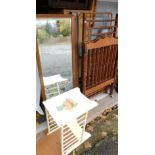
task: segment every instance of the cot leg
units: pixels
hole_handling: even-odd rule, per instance
[[[115,86],[113,82],[110,87],[110,96],[113,97],[114,86]]]

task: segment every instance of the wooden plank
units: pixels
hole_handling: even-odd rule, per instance
[[[106,47],[107,53],[107,54],[105,66],[106,66],[105,73],[105,79],[103,80],[108,80],[108,74],[109,70],[108,66],[110,53],[110,46],[108,46]]]
[[[83,73],[82,77],[83,75],[83,91],[85,91],[87,86],[87,51],[84,45],[84,49],[83,62],[83,66],[82,64],[83,67],[82,68],[83,72],[82,70]]]
[[[115,19],[107,20],[91,20],[85,19],[86,22],[111,22],[115,21]]]
[[[96,49],[93,49],[93,60],[92,67],[93,71],[92,76],[92,86],[96,85],[95,84],[95,71],[96,73],[95,68],[96,54]]]
[[[88,14],[111,14],[112,16],[112,12],[85,12]]]
[[[115,72],[114,70],[116,69],[114,69],[118,58],[117,57],[118,49],[117,48],[119,47],[115,45],[114,47],[114,51],[115,51],[113,56],[113,60],[114,62],[112,68],[113,66],[112,70],[113,70],[112,74],[113,78],[115,75],[114,76]]]
[[[36,143],[36,155],[61,155],[61,151],[60,140],[61,139],[60,134],[60,130],[55,131],[54,133],[47,136],[45,133],[44,136],[41,137]]]
[[[94,49],[95,47],[100,48],[106,46],[117,45],[118,43],[118,39],[117,38],[109,37],[104,37],[106,38],[101,38],[94,41],[93,41],[86,43],[86,48],[89,49]]]
[[[96,6],[97,0],[89,0],[88,7],[88,9],[94,12],[96,12]]]
[[[66,14],[38,14],[37,13],[36,18],[72,18],[73,16],[74,15]]]
[[[98,48],[96,48],[95,51],[96,51],[95,56],[95,67],[94,65],[95,69],[95,73],[94,84],[96,85],[97,84],[97,80],[98,68],[98,60],[97,62],[98,58]]]
[[[115,53],[114,49],[115,51],[114,46],[111,46],[110,60],[109,65],[109,77],[112,78],[113,76],[112,77],[112,72],[113,68],[112,68],[114,61],[113,56],[114,58],[114,51]]]
[[[114,48],[113,55],[113,59],[112,70],[111,75],[113,78],[114,74],[114,68],[116,64],[114,63],[116,63],[115,60],[116,62],[118,58],[117,57],[117,51],[118,53],[117,48],[119,46],[115,45]]]
[[[99,48],[99,53],[100,51],[99,56],[99,71],[98,75],[99,73],[98,78],[98,84],[99,84],[101,80],[102,66],[103,61],[102,60],[102,55],[103,51],[102,53],[103,48]]]
[[[93,85],[92,86],[96,85],[95,84],[96,70],[96,48],[94,48],[93,53],[94,57],[93,68],[93,82],[92,80]]]
[[[90,96],[91,95],[95,92],[102,90],[104,87],[109,85],[114,82],[114,78],[112,79],[111,79],[96,86],[85,91],[84,93],[86,96]]]
[[[78,55],[76,46],[77,42],[77,38],[75,29],[76,27],[75,18],[76,17],[72,15],[71,18],[71,28],[72,36],[71,34],[72,48],[72,67],[73,81],[73,88],[78,87],[78,73],[79,75],[78,66],[78,62],[77,58],[78,60]]]
[[[105,71],[105,67],[106,53],[106,47],[103,47],[102,56],[102,62],[103,60],[102,64],[102,68],[101,73],[102,73],[101,76],[101,81],[99,82],[103,82],[104,80],[105,73],[104,75]]]
[[[111,29],[116,27],[114,26],[93,26],[95,27],[91,27],[86,30],[99,29]]]
[[[100,36],[100,37],[104,36],[107,37],[107,35],[111,35],[111,36],[116,32],[111,32],[97,33],[90,33],[89,30],[87,34],[86,32],[86,37],[96,36]]]
[[[115,23],[114,32],[115,32],[113,36],[114,37],[118,37],[118,15],[117,13],[115,19]]]
[[[108,51],[108,46],[106,47],[105,48],[106,53],[105,58],[105,64],[104,62],[105,69],[103,75],[104,73],[104,77],[103,81],[106,81],[107,79],[107,61],[109,52]]]
[[[108,54],[109,52],[107,63],[108,70],[107,71],[107,79],[110,79],[111,65],[112,64],[111,59],[111,55],[113,48],[112,47],[114,46],[109,46],[109,50]]]
[[[41,86],[41,93],[42,101],[46,100],[45,88],[43,78],[42,70],[40,57],[38,44],[37,40],[37,36],[36,39],[36,59],[38,70],[40,80]]]
[[[100,83],[99,82],[99,79],[98,81],[99,77],[99,75],[100,69],[99,71],[100,63],[99,61],[100,57],[100,48],[98,48],[97,51],[97,59],[96,68],[97,72],[96,77],[96,84]]]
[[[90,49],[88,52],[88,63],[87,67],[88,65],[87,70],[88,74],[87,79],[88,77],[88,83],[87,81],[88,86],[87,86],[88,88],[91,84],[91,68],[92,58],[92,54]]]

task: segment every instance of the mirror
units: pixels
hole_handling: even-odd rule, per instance
[[[48,99],[69,90],[77,86],[78,76],[77,62],[77,58],[75,44],[75,38],[74,17],[71,15],[67,15],[64,14],[60,15],[37,15],[36,23],[37,35],[37,49],[38,55],[37,62],[39,67],[38,68],[38,72],[40,72],[40,79],[42,87],[42,96],[43,100]]]

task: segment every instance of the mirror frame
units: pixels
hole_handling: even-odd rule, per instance
[[[75,21],[75,17],[74,15],[66,14],[37,14],[36,16],[36,20],[40,18],[70,18],[71,20],[71,36],[72,52],[72,74],[73,84],[73,88],[78,87],[78,55],[76,47],[77,42],[76,29]],[[41,63],[39,50],[37,38],[37,29],[36,32],[36,58],[38,69],[41,85],[41,99],[42,101],[46,100],[45,88],[43,78]]]

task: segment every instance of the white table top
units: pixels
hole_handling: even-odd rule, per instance
[[[45,86],[56,83],[60,82],[67,81],[67,79],[62,77],[61,76],[59,73],[58,75],[54,75],[49,77],[43,77],[44,83]]]
[[[87,112],[97,106],[97,102],[93,101],[90,100],[81,93],[79,88],[75,88],[71,90],[57,96],[49,99],[43,102],[43,103],[48,111],[54,119],[56,121],[57,125],[61,127],[63,125],[67,124],[67,123],[72,121],[86,112]],[[61,107],[66,99],[71,99],[77,103],[77,105],[70,110],[68,110],[64,108],[62,110],[58,110],[57,106],[58,107]]]

